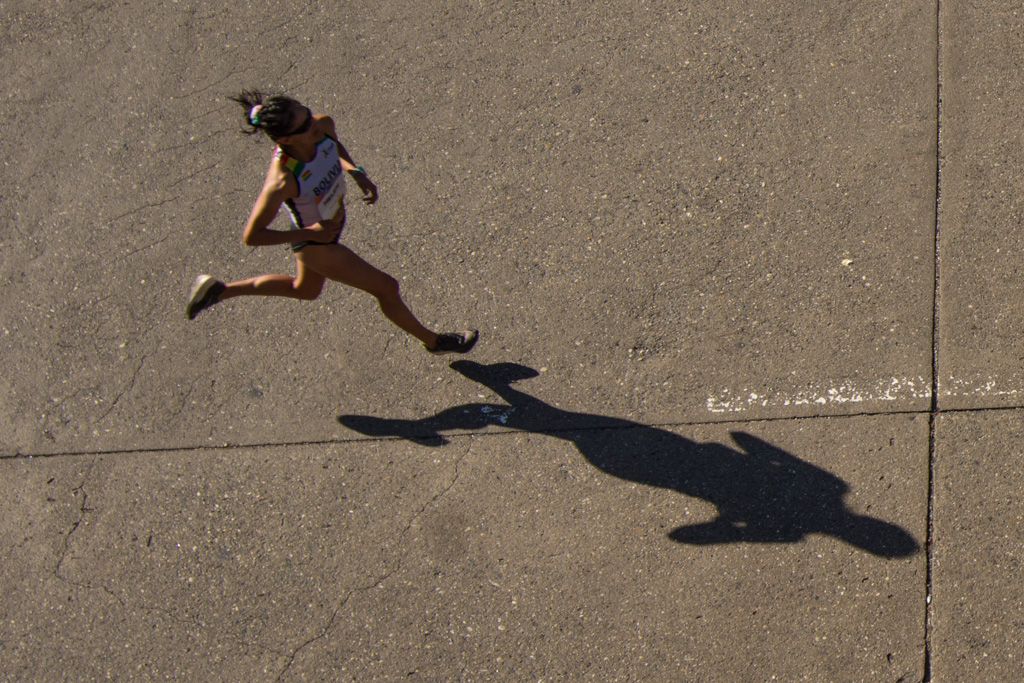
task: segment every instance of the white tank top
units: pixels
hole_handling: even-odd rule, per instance
[[[274,154],[294,176],[299,188],[298,196],[285,202],[286,207],[296,228],[300,229],[308,227],[322,220],[332,219],[341,207],[345,192],[345,175],[342,169],[335,141],[326,135],[316,146],[316,155],[311,161],[304,163],[286,154],[280,147],[276,148]]]

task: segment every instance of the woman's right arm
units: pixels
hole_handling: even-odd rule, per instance
[[[273,221],[285,200],[296,197],[299,191],[294,178],[290,173],[283,173],[273,164],[246,223],[242,239],[245,244],[252,247],[280,245],[304,240],[326,243],[332,242],[341,229],[340,223],[335,221],[322,221],[302,230],[272,230],[268,227]]]

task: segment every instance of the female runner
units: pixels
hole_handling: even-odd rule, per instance
[[[277,144],[263,187],[246,222],[242,242],[251,247],[289,244],[297,262],[297,275],[270,274],[226,284],[208,275],[200,275],[191,289],[186,312],[190,320],[203,310],[219,302],[238,296],[279,296],[310,300],[319,297],[326,278],[366,291],[376,298],[384,315],[398,327],[420,340],[431,354],[466,353],[475,345],[479,333],[474,330],[438,334],[423,326],[403,302],[396,279],[374,267],[338,241],[345,222],[345,172],[352,176],[368,205],[377,202],[378,190],[363,168],[357,167],[337,136],[332,118],[314,113],[294,99],[282,95],[267,96],[258,91],[245,91],[232,99],[244,107],[249,135],[262,130]],[[295,228],[285,231],[268,229],[283,204],[289,213]]]

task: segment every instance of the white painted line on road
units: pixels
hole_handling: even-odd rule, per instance
[[[734,413],[741,412],[754,408],[785,407],[844,404],[880,401],[892,401],[910,398],[930,398],[931,392],[930,381],[922,377],[915,378],[895,378],[879,381],[875,385],[864,387],[851,382],[846,382],[837,386],[811,387],[791,394],[785,393],[760,394],[752,392],[733,393],[727,390],[716,397],[708,397],[706,404],[707,411],[714,413]]]
[[[706,399],[706,409],[713,413],[737,413],[756,408],[769,408],[807,406],[818,406],[893,401],[904,399],[931,398],[930,381],[922,377],[911,378],[893,378],[881,381],[872,386],[860,386],[852,382],[846,382],[837,386],[812,387],[791,393],[777,392],[770,393],[746,391],[734,392],[725,389],[717,396]],[[1024,389],[1001,388],[996,380],[989,378],[979,383],[947,377],[940,386],[940,396],[986,398],[1024,396]]]
[[[1024,394],[1024,390],[1016,389],[999,389],[996,381],[990,378],[979,386],[967,381],[950,378],[942,385],[941,395],[950,397],[954,396],[995,397],[1015,396]],[[946,389],[947,384],[952,388]]]

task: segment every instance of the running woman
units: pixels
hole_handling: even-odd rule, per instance
[[[364,169],[357,166],[337,137],[334,121],[326,115],[314,113],[294,99],[281,95],[268,96],[258,91],[244,91],[231,99],[243,106],[249,135],[262,131],[277,144],[266,178],[246,223],[242,240],[251,247],[289,244],[297,262],[297,275],[269,274],[226,284],[209,275],[200,275],[192,286],[186,311],[189,319],[218,302],[238,296],[280,296],[312,301],[318,297],[327,278],[371,293],[377,300],[384,315],[397,326],[420,341],[433,354],[467,353],[477,341],[478,331],[470,330],[437,334],[420,323],[402,300],[396,279],[369,264],[349,248],[338,243],[345,221],[345,174],[350,174],[362,193],[364,203],[375,204],[379,192]],[[290,230],[272,230],[268,227],[284,205],[295,226]]]

